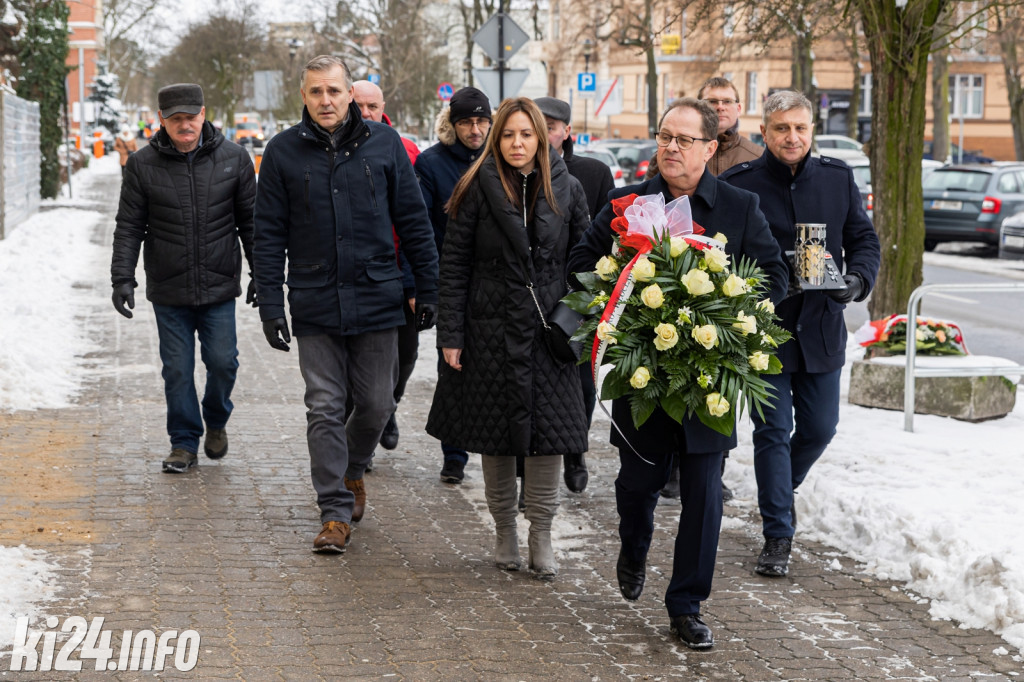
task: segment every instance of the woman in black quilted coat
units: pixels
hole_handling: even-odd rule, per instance
[[[537,577],[549,580],[558,572],[549,534],[557,507],[561,455],[587,449],[587,424],[577,367],[557,361],[546,347],[538,306],[547,316],[567,290],[564,271],[568,254],[590,223],[584,191],[557,154],[550,153],[544,116],[530,99],[518,98],[504,101],[495,115],[485,152],[457,184],[448,205],[449,216],[440,270],[440,304],[437,342],[445,358],[427,424],[427,432],[445,442],[482,455],[486,499],[496,526],[495,564],[506,570],[518,570],[521,564],[516,531],[517,507],[516,455],[525,455],[525,497],[529,530],[529,565]],[[537,303],[527,287],[532,283]]]

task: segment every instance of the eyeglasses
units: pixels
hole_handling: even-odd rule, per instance
[[[456,126],[470,131],[473,127],[477,127],[482,130],[490,127],[492,122],[488,119],[478,118],[472,118],[468,119],[462,119],[455,123]]]
[[[716,106],[721,105],[728,106],[738,104],[738,100],[734,99],[704,99],[703,101],[707,103],[712,106]]]
[[[659,132],[656,136],[656,143],[661,147],[668,147],[674,140],[680,150],[685,151],[690,149],[696,141],[710,142],[712,140],[708,138],[693,137],[682,134],[674,136],[665,132]]]

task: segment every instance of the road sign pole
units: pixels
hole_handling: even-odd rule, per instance
[[[501,51],[497,66],[499,81],[499,103],[504,100],[504,74],[505,70],[504,47],[504,15],[501,6],[502,3],[499,3],[498,26],[498,44]]]

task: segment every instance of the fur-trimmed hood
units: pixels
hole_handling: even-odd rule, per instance
[[[450,120],[450,106],[445,106],[438,114],[436,118],[434,128],[438,141],[447,146],[451,146],[456,143],[457,138],[454,126]]]

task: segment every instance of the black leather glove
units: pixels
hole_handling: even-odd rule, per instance
[[[432,303],[427,303],[417,302],[415,314],[416,326],[416,331],[423,331],[431,328],[436,324],[437,316],[437,305]]]
[[[114,286],[112,296],[112,301],[115,308],[120,314],[129,319],[133,317],[133,313],[129,310],[125,308],[125,303],[129,309],[134,309],[134,287],[131,282],[125,282]]]
[[[282,317],[269,320],[264,320],[262,323],[263,331],[270,346],[278,350],[288,352],[290,349],[288,344],[291,339],[286,319]]]
[[[840,303],[845,304],[849,303],[860,298],[864,288],[864,282],[861,276],[855,273],[843,275],[847,288],[845,289],[829,291],[829,295],[835,300]]]
[[[245,302],[255,308],[258,307],[258,304],[256,292],[256,285],[254,279],[252,279],[250,274],[250,278],[247,291]]]

